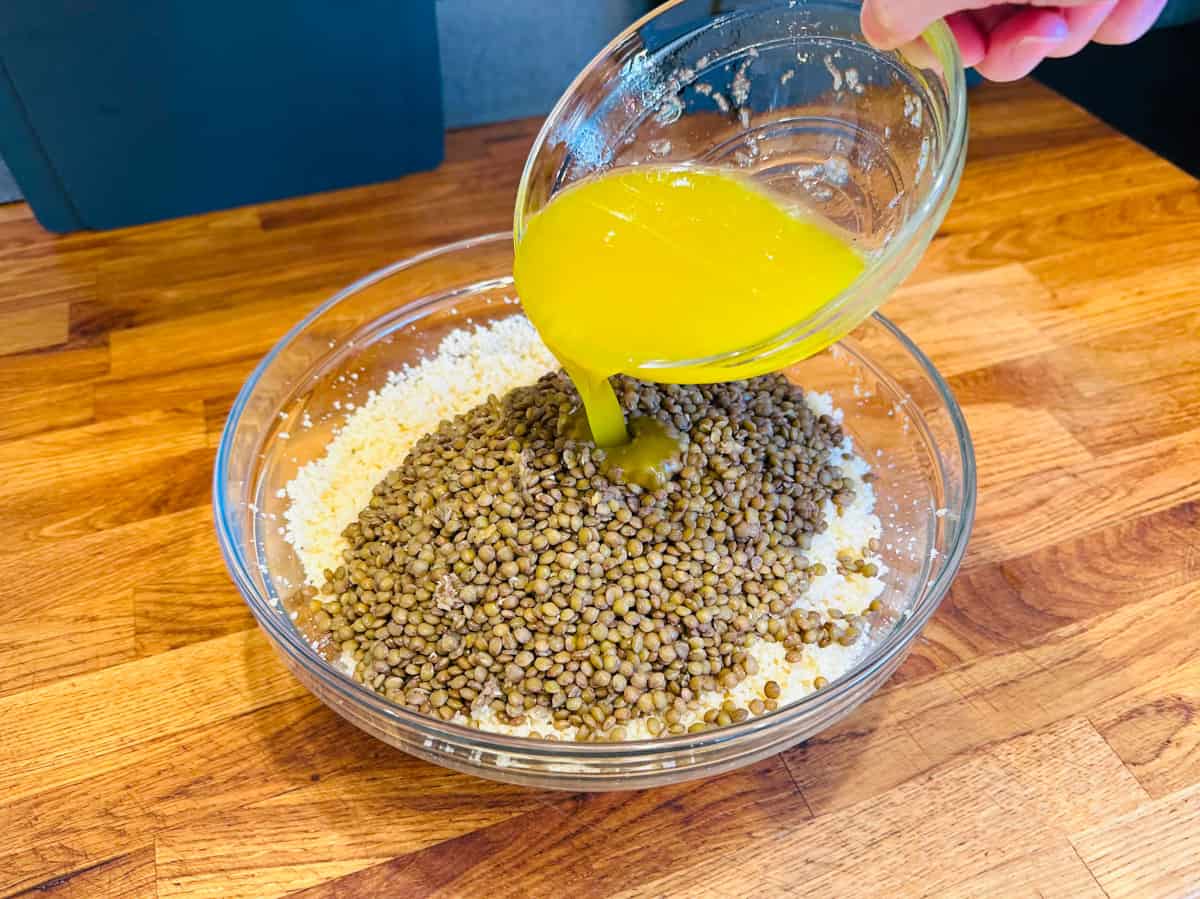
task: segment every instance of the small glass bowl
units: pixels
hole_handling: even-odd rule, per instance
[[[877,512],[885,525],[881,555],[888,568],[883,604],[859,665],[826,688],[768,714],[719,730],[649,741],[616,743],[550,742],[492,734],[430,718],[391,703],[324,661],[298,631],[280,603],[304,581],[300,562],[281,532],[287,501],[279,494],[301,466],[323,455],[335,427],[345,420],[348,404],[360,404],[386,383],[388,372],[421,361],[453,330],[521,313],[511,279],[512,234],[498,233],[448,245],[375,272],[337,294],[293,328],[256,368],[237,397],[222,435],[214,471],[214,512],[219,542],[230,574],[274,648],[295,676],[324,703],[356,726],[398,748],[432,762],[485,777],[534,786],[575,790],[633,789],[717,774],[776,753],[830,726],[878,689],[897,667],[946,592],[963,555],[975,512],[975,465],[970,439],[958,405],[928,359],[890,321],[875,315],[836,346],[789,369],[789,377],[808,388],[830,393],[858,450],[876,469]]]
[[[716,368],[732,379],[770,370],[834,342],[874,311],[915,267],[943,219],[956,190],[965,158],[967,114],[965,76],[955,40],[940,20],[912,45],[886,53],[867,45],[859,27],[860,3],[827,0],[677,0],[663,5],[616,37],[578,76],[549,115],[533,145],[519,187],[514,220],[514,239],[519,243],[530,218],[571,183],[612,168],[644,164],[719,166],[740,172],[791,205],[830,225],[864,253],[868,266],[854,284],[823,307],[763,343],[700,360],[655,362],[653,368]],[[662,381],[678,380],[664,370]]]

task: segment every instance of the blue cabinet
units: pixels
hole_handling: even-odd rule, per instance
[[[384,180],[438,164],[442,155],[443,119],[434,0],[4,0],[0,15],[0,151],[41,222],[50,230],[103,229],[317,191]]]

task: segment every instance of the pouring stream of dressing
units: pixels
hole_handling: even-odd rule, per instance
[[[723,171],[683,167],[639,166],[614,170],[567,187],[531,219],[517,248],[513,275],[525,312],[578,388],[592,439],[602,448],[619,448],[626,460],[618,475],[649,488],[670,473],[671,447],[683,449],[677,434],[673,443],[655,431],[654,440],[627,423],[608,379],[619,372],[645,380],[679,383],[704,383],[730,379],[726,369],[703,360],[761,345],[815,312],[851,285],[865,267],[861,255],[829,229],[792,211],[744,178]],[[817,351],[829,342],[817,339],[795,346],[786,358],[772,356],[759,371],[739,371],[740,376],[764,373]]]

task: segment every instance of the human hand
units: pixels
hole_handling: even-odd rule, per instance
[[[862,29],[869,42],[881,49],[895,49],[917,38],[923,30],[939,18],[945,19],[958,43],[964,64],[991,80],[1006,81],[1023,77],[1046,57],[1059,58],[1076,54],[1091,41],[1106,44],[1126,44],[1142,36],[1157,18],[1167,0],[1101,0],[1097,2],[1059,0],[1051,5],[1042,0],[1025,3],[992,3],[987,0],[863,0]]]

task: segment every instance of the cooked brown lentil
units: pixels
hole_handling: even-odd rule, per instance
[[[812,412],[800,391],[779,374],[717,386],[654,385],[616,377],[617,393],[627,414],[655,420],[676,434],[682,452],[676,476],[656,491],[607,478],[604,451],[578,439],[576,395],[564,375],[555,372],[446,422],[420,440],[400,466],[376,486],[370,503],[345,531],[344,565],[327,572],[319,594],[306,590],[311,625],[356,662],[354,677],[399,704],[447,719],[488,705],[502,723],[520,724],[532,709],[545,709],[557,729],[576,728],[576,739],[623,739],[627,722],[644,717],[651,733],[697,732],[777,708],[780,686],[772,680],[746,710],[730,702],[685,729],[679,715],[705,691],[733,688],[758,667],[745,649],[758,638],[784,643],[789,662],[801,659],[804,644],[853,643],[862,620],[791,611],[792,602],[825,567],[808,564],[803,551],[826,526],[822,510],[828,498],[838,507],[854,500],[854,482],[829,462],[830,450],[844,439],[836,421]],[[863,560],[847,557],[845,564],[861,571]]]

